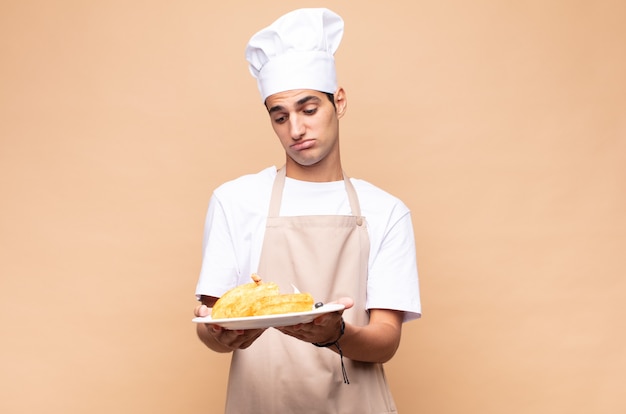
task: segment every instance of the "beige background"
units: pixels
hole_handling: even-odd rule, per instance
[[[387,368],[400,413],[621,413],[625,411],[626,355],[624,320],[626,221],[626,3],[622,1],[362,1],[276,2],[254,1],[64,1],[2,0],[0,12],[0,413],[220,413],[223,404],[228,357],[207,352],[197,340],[191,321],[204,215],[211,191],[223,181],[283,161],[242,53],[249,36],[281,14],[297,6],[327,5],[344,16],[347,31],[337,56],[340,81],[348,91],[349,111],[342,124],[343,157],[348,174],[373,182],[402,198],[413,211],[424,309],[423,319],[406,325],[400,351]]]

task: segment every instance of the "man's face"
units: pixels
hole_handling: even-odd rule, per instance
[[[292,90],[271,95],[265,100],[272,126],[282,145],[289,159],[302,166],[312,166],[329,157],[339,160],[338,127],[338,120],[343,112],[343,108],[336,109],[324,93],[312,90]]]

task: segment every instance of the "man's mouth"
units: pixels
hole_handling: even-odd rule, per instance
[[[313,139],[306,139],[308,140],[300,141],[291,145],[292,150],[300,151],[308,149],[314,146],[315,144],[315,140]]]

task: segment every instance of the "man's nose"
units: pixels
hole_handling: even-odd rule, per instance
[[[302,121],[301,117],[290,117],[290,128],[291,136],[293,140],[297,140],[301,139],[304,135],[305,131],[304,123]]]

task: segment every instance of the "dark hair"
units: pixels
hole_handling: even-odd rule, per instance
[[[336,108],[334,100],[334,94],[332,93],[325,92],[325,94],[328,98],[332,104],[336,111]]]

